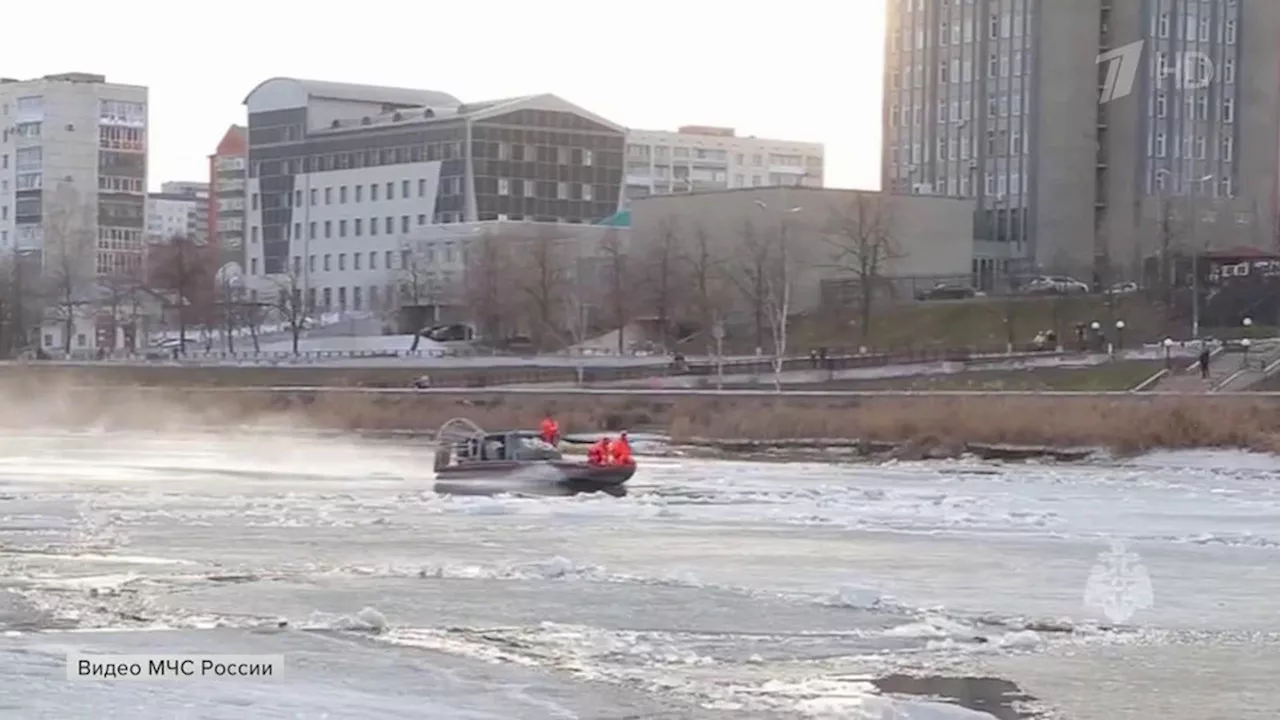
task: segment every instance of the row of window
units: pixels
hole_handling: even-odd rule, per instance
[[[367,304],[363,286],[349,287],[350,295],[347,287],[308,288],[306,292],[306,307],[309,312],[345,312],[375,311],[394,306],[397,289],[396,285],[379,286],[375,285],[367,287]],[[398,289],[401,303],[425,302],[438,292],[438,286],[429,286],[425,288],[416,288],[409,284],[401,284]]]
[[[145,130],[140,127],[110,126],[104,125],[99,128],[99,147],[104,149],[134,151],[145,151]]]
[[[107,275],[133,273],[141,269],[143,258],[140,252],[99,251],[96,255],[96,267],[98,275]]]
[[[1020,157],[1030,153],[1020,131],[992,131],[987,132],[985,144],[985,157]],[[970,160],[978,155],[980,143],[969,135],[957,137],[937,137],[935,152],[932,159],[938,161]],[[909,145],[890,145],[887,154],[888,160],[891,164],[906,165],[929,161],[924,155],[922,143],[913,143]]]
[[[1209,98],[1208,93],[1186,93],[1183,100],[1187,110],[1183,116],[1188,119],[1209,120]],[[1169,100],[1165,92],[1157,92],[1149,104],[1149,115],[1153,115],[1158,118],[1165,118],[1169,113]],[[1235,119],[1234,115],[1235,101],[1234,97],[1227,96],[1222,98],[1218,107],[1217,120],[1226,123],[1233,123]]]
[[[998,117],[1021,117],[1025,113],[1023,93],[1015,92],[1009,95],[989,95],[986,99],[986,116],[990,119]],[[941,101],[936,104],[938,124],[967,122],[973,120],[973,101],[969,99],[956,99],[949,102]],[[921,125],[924,113],[924,105],[918,102],[910,106],[894,104],[890,105],[888,116],[889,128],[895,128]]]
[[[408,234],[412,228],[411,215],[401,215],[397,226],[396,217],[392,216],[367,218],[367,226],[364,218],[312,221],[308,223],[305,239],[360,237],[367,235],[372,237],[382,235]],[[302,222],[294,222],[292,227],[284,225],[284,240],[304,239]],[[259,241],[259,226],[251,226],[250,231],[250,240],[255,243]],[[428,216],[424,214],[416,214],[416,225],[420,227],[428,224]]]
[[[100,100],[99,125],[117,125],[137,127],[145,127],[147,111],[144,103],[138,102],[111,100]]]
[[[955,22],[943,21],[939,23],[936,36],[938,45],[958,45],[974,42],[976,38],[978,21],[975,12],[968,12],[965,17]],[[1012,37],[1023,37],[1025,30],[1026,14],[1019,12],[1015,14],[990,14],[985,22],[987,38],[991,40],[1006,39]],[[888,45],[890,52],[908,51],[912,49],[921,50],[929,46],[934,38],[931,29],[917,23],[914,32],[908,29],[894,28],[889,32]]]
[[[323,198],[323,205],[344,204],[349,202],[360,203],[365,201],[366,185],[353,185],[350,194],[348,186],[341,186],[310,189],[308,200],[311,206],[318,206]],[[411,180],[389,181],[384,184],[370,183],[367,187],[368,202],[389,201],[397,199],[396,189],[398,184],[400,200],[410,198],[413,185]],[[292,197],[287,194],[283,195],[283,207],[303,207],[303,190],[295,190]],[[416,182],[417,198],[427,197],[428,180],[419,178]],[[260,209],[260,195],[254,192],[251,199],[251,206],[254,211]],[[386,192],[380,192],[384,187]]]
[[[1234,197],[1234,184],[1231,176],[1224,176],[1217,178],[1210,177],[1199,183],[1188,175],[1201,175],[1198,171],[1177,179],[1171,180],[1170,173],[1167,169],[1156,169],[1147,179],[1147,186],[1148,192],[1162,192],[1166,190],[1170,190],[1183,194],[1211,194],[1216,197],[1223,198],[1229,198]]]
[[[1171,154],[1174,159],[1207,159],[1208,155],[1207,149],[1208,143],[1205,136],[1184,136],[1179,144],[1176,139],[1171,144],[1165,132],[1157,132],[1149,136],[1148,147],[1148,157],[1163,158]],[[1225,162],[1232,162],[1234,158],[1234,137],[1226,136],[1221,139],[1216,159]]]
[[[338,153],[280,160],[254,160],[249,168],[249,177],[288,175],[374,167],[429,161],[447,160],[464,157],[464,142],[456,141]]]
[[[382,251],[383,270],[404,270],[415,266],[420,262],[425,265],[465,263],[466,249],[446,242],[439,251],[433,246],[423,250],[420,257],[406,250],[396,251]],[[348,253],[331,254],[327,253],[322,255],[308,255],[306,271],[310,273],[335,271],[342,272],[348,270]],[[354,271],[369,270],[378,270],[379,251],[350,252],[350,269]],[[295,255],[292,259],[293,273],[298,274],[303,273],[302,256]],[[398,259],[399,265],[395,264]]]
[[[1032,69],[1029,52],[1015,51],[1012,55],[991,53],[987,58],[985,66],[985,75],[986,79],[1007,78],[1015,78],[1031,75]],[[940,61],[937,66],[936,79],[939,84],[956,84],[971,83],[977,78],[976,61],[966,57]],[[890,68],[888,74],[889,89],[922,88],[931,81],[928,72],[928,66],[921,63],[910,65],[904,65],[899,68]]]
[[[667,164],[671,159],[692,161],[703,160],[718,163],[728,163],[728,152],[724,150],[641,144],[628,144],[627,149],[627,159],[633,161],[651,161],[655,164]],[[769,166],[800,167],[822,167],[823,157],[789,153],[769,153],[767,157]],[[764,167],[765,154],[755,153],[750,155],[751,167]],[[734,157],[736,165],[746,165],[747,157],[745,153],[736,153]]]
[[[145,186],[144,182],[141,178],[100,175],[98,181],[100,191],[116,193],[139,194],[145,193]]]

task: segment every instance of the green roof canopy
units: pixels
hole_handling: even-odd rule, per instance
[[[631,214],[630,210],[621,210],[599,221],[595,224],[599,225],[617,227],[631,227]]]

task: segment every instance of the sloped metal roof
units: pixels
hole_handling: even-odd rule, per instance
[[[263,81],[248,94],[243,102],[247,104],[250,97],[265,84],[275,81],[285,81],[298,84],[311,97],[359,102],[376,103],[408,107],[421,107],[434,106],[439,107],[460,105],[461,101],[450,94],[439,91],[356,84],[281,77],[274,77]]]

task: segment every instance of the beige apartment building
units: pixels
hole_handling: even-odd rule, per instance
[[[973,198],[978,209],[973,282],[986,290],[1036,273],[1064,273],[1100,285],[1127,279],[1140,280],[1160,253],[1240,246],[1275,248],[1280,135],[1280,3],[1269,0],[888,0],[885,76],[883,187],[893,192]]]

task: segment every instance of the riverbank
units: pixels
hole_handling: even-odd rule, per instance
[[[27,384],[0,389],[6,412],[0,414],[0,425],[25,428],[42,427],[160,430],[254,425],[259,427],[348,431],[365,430],[433,431],[452,417],[464,416],[487,428],[532,427],[548,412],[558,418],[564,432],[645,430],[668,435],[676,443],[708,439],[739,441],[828,438],[960,449],[967,444],[1038,446],[1057,448],[1103,448],[1124,454],[1160,448],[1238,448],[1267,452],[1280,451],[1280,406],[1272,399],[1235,396],[1060,395],[955,395],[933,394],[879,396],[763,395],[727,396],[612,393],[551,395],[473,391],[418,393],[311,390],[102,388],[79,389]]]

